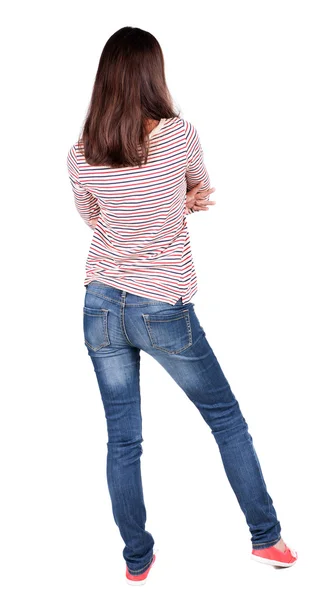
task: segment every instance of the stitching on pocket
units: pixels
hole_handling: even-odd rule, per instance
[[[154,314],[143,314],[142,316],[148,319],[149,321],[154,322],[167,322],[180,319],[187,315],[188,315],[189,311],[190,310],[186,309],[177,314],[178,315],[168,317],[165,319],[159,317],[158,313]]]

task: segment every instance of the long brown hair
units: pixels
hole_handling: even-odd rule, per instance
[[[100,58],[90,102],[82,133],[78,141],[87,162],[93,166],[102,165],[114,167],[140,166],[147,162],[149,150],[149,139],[145,124],[148,119],[157,120],[180,116],[174,110],[172,99],[165,80],[164,59],[160,45],[152,34],[139,28],[127,26],[118,30],[109,38],[104,47]]]

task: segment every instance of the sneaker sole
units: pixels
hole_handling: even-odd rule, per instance
[[[147,580],[148,576],[147,577],[145,580],[140,581],[136,581],[130,580],[126,578],[126,580],[129,585],[136,586],[140,586],[145,585]]]
[[[273,566],[286,567],[290,567],[294,565],[297,561],[297,560],[294,561],[290,563],[283,562],[265,558],[255,555],[251,554],[251,559],[264,564],[268,564]]]

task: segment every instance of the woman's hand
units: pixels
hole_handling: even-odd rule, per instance
[[[98,217],[95,218],[90,220],[89,221],[89,222],[92,226],[94,229],[96,226],[98,221]]]
[[[217,203],[214,201],[207,201],[205,198],[215,191],[214,187],[207,190],[198,191],[203,182],[200,182],[186,194],[186,208],[187,210],[191,208],[195,211],[205,210],[209,210],[208,205],[213,205]]]

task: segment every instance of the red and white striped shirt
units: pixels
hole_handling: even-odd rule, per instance
[[[192,256],[187,220],[186,193],[202,180],[201,190],[210,189],[210,179],[204,163],[203,152],[197,130],[191,123],[179,117],[160,120],[159,124],[150,133],[148,161],[146,165],[115,168],[108,166],[91,166],[80,152],[77,142],[70,149],[67,156],[67,165],[76,207],[86,224],[94,230],[86,264],[85,286],[93,279],[134,294],[174,304],[181,296],[184,303],[189,302],[197,290],[197,278]],[[95,229],[89,221],[98,218]]]

